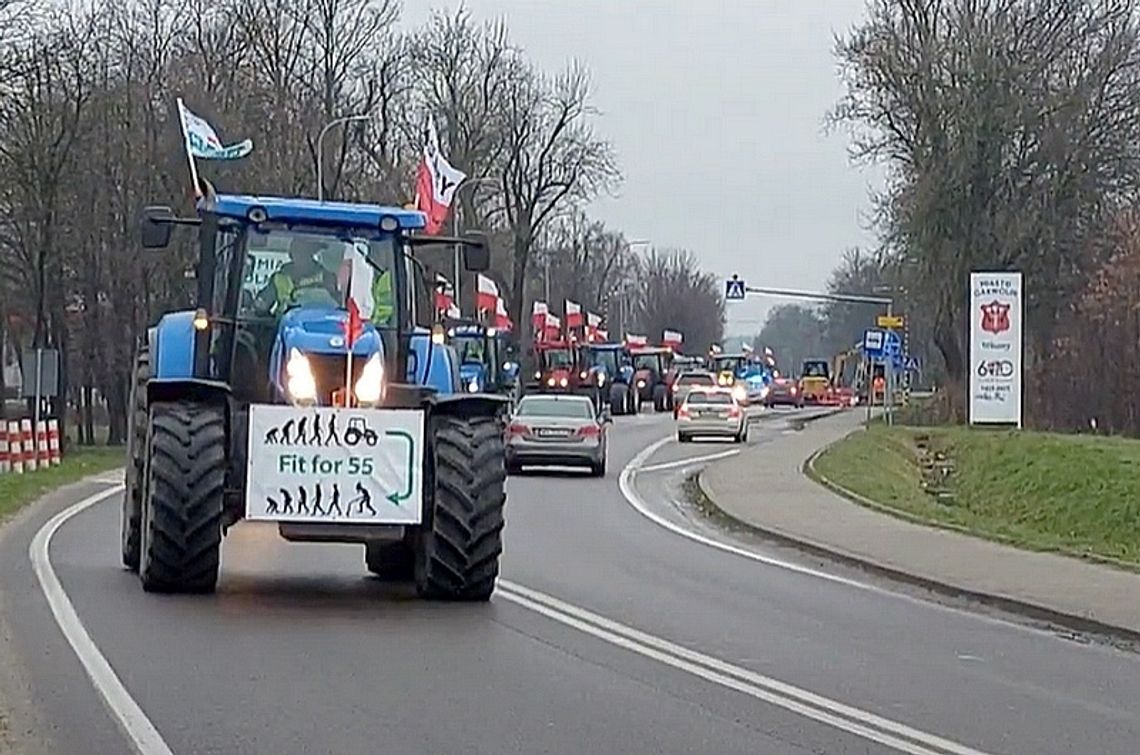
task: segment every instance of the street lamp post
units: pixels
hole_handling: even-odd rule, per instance
[[[323,181],[324,177],[323,166],[323,141],[326,136],[334,127],[351,122],[371,120],[371,116],[362,114],[340,117],[329,122],[323,127],[318,136],[316,148],[317,152],[317,171],[318,193],[318,201],[324,202],[324,185]]]

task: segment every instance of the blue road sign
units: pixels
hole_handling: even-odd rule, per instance
[[[919,360],[916,356],[912,356],[907,360],[906,369],[909,371],[920,372],[922,371],[921,364]]]
[[[884,331],[876,329],[869,329],[865,331],[863,341],[863,350],[868,357],[877,358],[883,356],[886,340]]]
[[[726,300],[735,301],[744,300],[746,293],[744,281],[734,276],[732,279],[726,280],[725,296]]]

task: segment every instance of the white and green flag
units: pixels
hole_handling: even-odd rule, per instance
[[[231,160],[243,158],[253,151],[253,143],[250,139],[228,146],[223,144],[212,126],[204,119],[191,112],[179,98],[177,102],[184,136],[188,153],[194,158],[218,160]]]

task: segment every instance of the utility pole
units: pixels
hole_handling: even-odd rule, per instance
[[[323,144],[323,140],[330,131],[337,126],[351,122],[360,121],[367,121],[371,120],[371,116],[362,114],[341,117],[333,120],[326,124],[319,133],[316,146],[317,154],[317,167],[318,201],[323,202],[324,198]]]

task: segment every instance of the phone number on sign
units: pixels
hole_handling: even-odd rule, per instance
[[[316,475],[329,476],[341,474],[367,476],[371,476],[374,472],[374,460],[369,457],[327,458],[320,455],[304,456],[296,454],[283,454],[278,458],[277,471],[284,474],[303,475]]]

